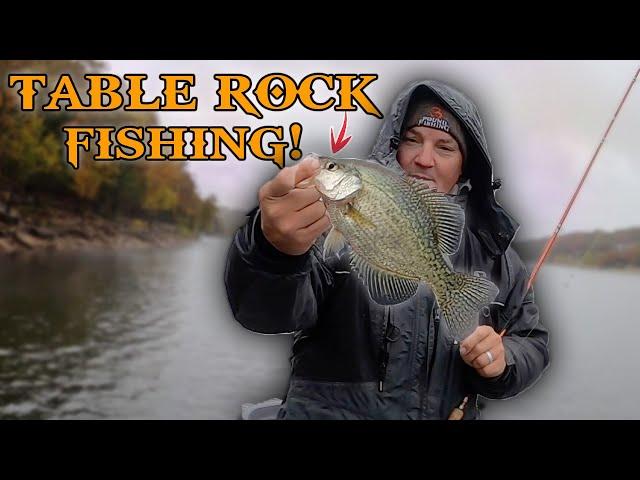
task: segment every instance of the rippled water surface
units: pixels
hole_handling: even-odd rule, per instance
[[[229,238],[210,238],[179,249],[118,253],[41,256],[25,259],[2,259],[0,266],[0,418],[239,418],[242,403],[259,401],[283,394],[288,374],[289,336],[260,336],[245,330],[232,319],[225,296],[222,275]]]
[[[121,253],[48,255],[0,260],[0,418],[147,419],[234,419],[240,417],[241,405],[283,396],[288,376],[289,335],[265,336],[246,331],[232,319],[224,292],[223,269],[230,238],[208,238],[182,248]],[[569,268],[549,265],[543,268],[536,283],[536,299],[541,307],[542,319],[551,331],[552,364],[539,383],[518,397],[505,401],[484,402],[483,418],[640,418],[636,408],[640,382],[640,349],[636,348],[640,330],[636,305],[640,289],[640,275],[636,273]]]

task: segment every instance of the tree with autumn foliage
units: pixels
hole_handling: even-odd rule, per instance
[[[7,213],[16,194],[59,195],[80,199],[86,206],[104,215],[114,217],[123,215],[176,223],[191,231],[210,231],[217,211],[214,198],[201,199],[184,163],[139,161],[134,162],[118,161],[101,162],[92,160],[96,147],[92,144],[91,151],[80,150],[81,169],[73,170],[64,160],[62,127],[69,125],[110,125],[117,128],[126,125],[152,126],[158,122],[155,112],[127,112],[119,110],[108,112],[94,112],[40,111],[41,101],[54,86],[48,84],[37,98],[35,111],[21,112],[17,92],[0,83],[0,189],[5,191]],[[45,73],[54,78],[62,73],[70,74],[80,85],[84,74],[104,70],[103,63],[90,61],[0,61],[0,82],[5,81],[9,73]]]

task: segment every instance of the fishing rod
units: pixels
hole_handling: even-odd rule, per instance
[[[634,76],[617,108],[606,130],[581,179],[562,215],[551,236],[548,240],[541,254],[536,263],[528,281],[527,287],[527,291],[530,289],[542,265],[547,258],[556,242],[559,233],[590,171],[614,123],[637,79],[640,74],[640,67],[638,67]],[[500,334],[501,338],[505,334],[507,327],[505,327]]]
[[[640,67],[638,67],[634,76],[616,110],[602,138],[581,179],[552,234],[545,246],[530,275],[527,286],[527,291],[530,289],[542,265],[548,256],[556,241],[559,233],[589,173],[614,123],[637,79],[640,74]],[[464,415],[464,411],[469,397],[465,396],[461,404],[453,409],[448,418],[450,420],[461,420]],[[500,337],[504,336],[507,330],[508,323],[501,332]]]
[[[572,196],[569,203],[565,209],[562,216],[555,229],[552,235],[549,239],[532,272],[527,287],[528,291],[535,279],[537,274],[550,252],[555,243],[559,233],[577,196],[581,189],[585,180],[589,173],[620,111],[636,81],[640,73],[640,66],[636,72],[628,88],[606,130],[577,187]]]

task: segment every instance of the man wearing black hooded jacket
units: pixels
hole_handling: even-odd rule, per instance
[[[458,251],[450,258],[455,270],[487,277],[500,288],[497,299],[479,313],[479,327],[459,345],[442,332],[438,307],[430,289],[423,283],[413,297],[397,305],[383,306],[372,301],[365,286],[349,267],[347,254],[323,260],[318,238],[330,225],[318,192],[310,183],[318,163],[310,158],[282,171],[260,189],[260,207],[250,214],[248,223],[237,231],[228,255],[225,278],[229,301],[235,318],[248,329],[262,333],[293,333],[292,370],[288,391],[278,417],[285,419],[445,419],[462,404],[463,419],[478,418],[477,397],[508,398],[521,392],[537,380],[549,363],[548,332],[540,322],[532,288],[527,290],[528,274],[521,260],[510,245],[518,225],[495,200],[491,164],[479,114],[474,104],[459,91],[436,81],[423,81],[412,84],[398,96],[373,148],[371,160],[424,181],[459,203],[465,212],[465,226]]]

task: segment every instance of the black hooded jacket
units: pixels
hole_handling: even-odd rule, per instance
[[[463,187],[454,199],[465,209],[466,220],[459,250],[450,258],[456,271],[485,276],[495,283],[500,291],[494,302],[480,313],[480,323],[490,325],[497,331],[507,328],[504,342],[507,366],[502,375],[492,379],[483,378],[463,362],[457,345],[439,329],[440,315],[430,289],[422,283],[414,296],[399,305],[383,306],[372,301],[366,288],[349,266],[346,255],[323,260],[319,241],[304,255],[291,256],[278,252],[264,237],[261,230],[259,208],[251,213],[247,224],[238,230],[229,251],[225,275],[228,298],[235,318],[246,328],[261,333],[293,333],[292,369],[288,392],[279,413],[280,419],[446,419],[467,395],[469,400],[464,412],[464,419],[478,418],[477,395],[493,398],[506,398],[518,394],[537,380],[549,363],[548,332],[541,324],[532,289],[527,290],[528,273],[517,253],[509,246],[519,226],[495,200],[491,162],[479,114],[474,104],[456,89],[435,81],[413,83],[400,94],[384,124],[371,154],[371,160],[400,171],[395,150],[408,103],[416,89],[427,89],[441,99],[461,122],[467,132],[471,190]]]

